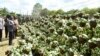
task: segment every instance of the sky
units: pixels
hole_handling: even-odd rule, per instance
[[[33,7],[36,3],[40,3],[41,4],[43,8],[48,8],[49,10],[53,10],[64,9],[62,10],[67,11],[73,9],[81,9],[85,7],[94,8],[100,7],[100,0],[0,0],[0,8],[4,8],[4,7],[8,9],[10,11],[17,12],[15,13],[28,14],[30,15],[33,9]]]

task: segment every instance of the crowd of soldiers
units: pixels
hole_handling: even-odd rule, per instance
[[[0,42],[2,42],[3,35],[2,37],[3,34],[4,36],[3,31],[4,29],[5,31],[5,38],[8,38],[9,36],[9,45],[12,45],[13,39],[16,38],[17,34],[17,30],[19,25],[17,16],[7,15],[5,16],[7,17],[4,17],[0,15]]]

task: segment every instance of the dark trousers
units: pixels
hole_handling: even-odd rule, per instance
[[[15,32],[11,31],[9,33],[9,45],[12,45],[12,42],[14,37],[14,33]]]
[[[14,32],[14,38],[16,38],[17,34],[17,29],[15,29]]]
[[[5,27],[5,36],[7,39],[8,35],[8,29],[6,25]]]
[[[2,41],[2,29],[0,29],[0,41]]]

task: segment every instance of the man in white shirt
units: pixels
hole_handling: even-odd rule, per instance
[[[2,40],[2,32],[4,25],[4,20],[2,16],[0,16],[0,43]]]

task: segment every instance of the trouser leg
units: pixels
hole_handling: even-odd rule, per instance
[[[12,31],[10,32],[9,33],[9,45],[12,45],[12,43],[14,36],[13,31]]]
[[[8,35],[8,30],[6,25],[5,27],[5,35],[6,39]]]
[[[2,29],[0,29],[0,41],[2,41]]]
[[[15,29],[14,34],[15,39],[17,35],[17,29]]]
[[[17,37],[17,28],[16,30],[16,34],[15,34]]]

